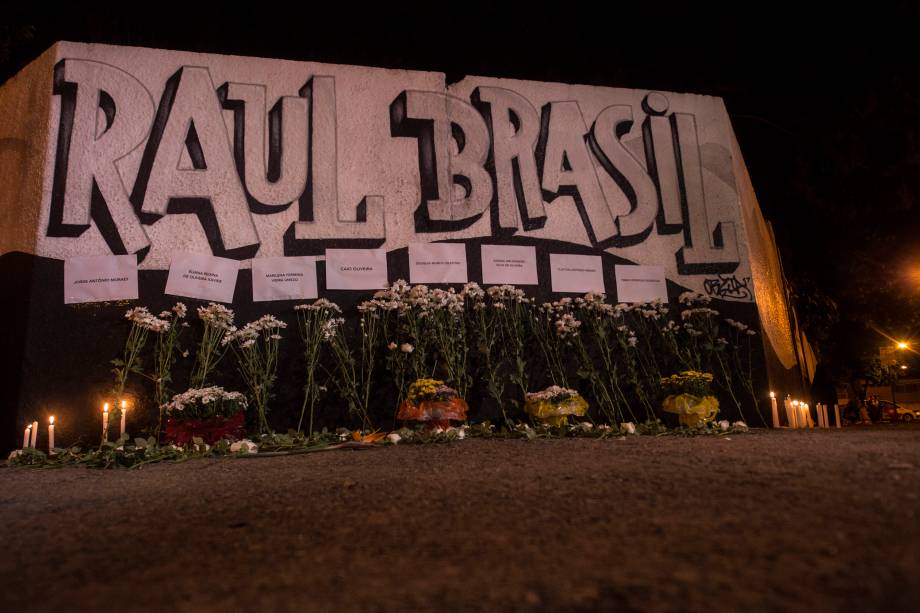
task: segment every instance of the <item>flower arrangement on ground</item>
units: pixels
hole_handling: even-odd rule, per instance
[[[166,439],[177,445],[186,445],[196,437],[201,438],[205,443],[212,444],[224,438],[245,439],[246,433],[244,412],[248,404],[246,397],[241,392],[227,391],[221,387],[213,386],[204,388],[195,388],[174,396],[163,408],[167,416]]]
[[[719,409],[719,403],[715,396],[710,394],[710,386],[713,380],[713,374],[696,371],[684,371],[661,379],[660,383],[666,396],[662,403],[662,408],[667,412],[677,414],[681,425],[689,427],[701,425],[713,420]]]
[[[545,425],[560,427],[566,425],[569,415],[584,416],[589,405],[576,390],[553,385],[539,392],[527,393],[525,397],[525,411]]]
[[[431,379],[419,379],[410,385],[406,399],[401,403],[397,416],[399,420],[418,421],[426,423],[433,428],[448,428],[451,420],[458,421],[465,421],[468,408],[467,404],[458,394],[456,390],[446,385],[441,380]]]

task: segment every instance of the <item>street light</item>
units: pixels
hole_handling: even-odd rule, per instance
[[[897,349],[902,350],[908,349],[909,348],[909,344],[907,342],[903,341],[898,341],[896,344]]]

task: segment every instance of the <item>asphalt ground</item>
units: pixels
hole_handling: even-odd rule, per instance
[[[102,610],[201,611],[619,610],[624,611],[908,611],[920,604],[920,426],[873,426],[824,431],[764,431],[721,437],[630,437],[619,440],[465,440],[447,444],[405,445],[274,458],[197,460],[125,470],[0,468],[0,611]]]

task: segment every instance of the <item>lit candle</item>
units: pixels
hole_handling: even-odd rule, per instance
[[[29,447],[30,442],[31,424],[28,424],[24,431],[24,435],[22,447],[24,449]]]
[[[835,409],[835,417],[836,425],[837,429],[842,427],[841,422],[841,418],[840,414],[839,405],[835,403],[834,407]]]
[[[796,399],[791,402],[792,408],[792,417],[790,425],[792,428],[796,429],[800,427],[799,422],[799,413],[800,415],[799,403]]]
[[[775,429],[780,427],[778,410],[776,397],[774,392],[770,390],[769,394],[771,403],[772,415],[772,424]]]
[[[31,438],[31,442],[30,446],[33,448],[36,448],[37,442],[38,424],[37,420],[32,423]]]
[[[811,416],[810,406],[806,403],[802,403],[803,411],[804,426],[802,427],[814,428],[814,421]]]
[[[126,430],[126,423],[127,401],[122,399],[121,404],[121,414],[120,431],[120,435],[124,435]]]
[[[49,456],[54,448],[54,416],[49,417],[48,436],[48,448]]]
[[[106,442],[108,441],[108,429],[109,405],[106,401],[103,408],[103,441]]]

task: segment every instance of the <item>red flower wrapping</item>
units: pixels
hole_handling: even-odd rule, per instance
[[[165,438],[170,442],[177,445],[187,445],[194,437],[198,437],[208,444],[212,444],[224,438],[243,439],[246,435],[244,413],[241,411],[230,417],[216,416],[201,420],[177,420],[171,417],[167,419]]]
[[[465,420],[468,406],[464,400],[459,398],[453,398],[445,401],[431,400],[422,401],[417,404],[407,400],[402,402],[397,415],[397,419],[429,422],[432,427],[448,428],[450,420],[459,421]]]

